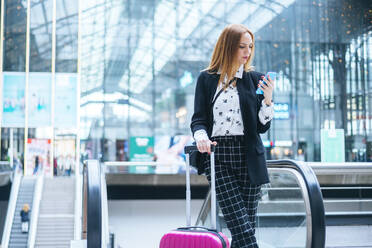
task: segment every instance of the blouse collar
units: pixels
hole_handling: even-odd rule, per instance
[[[238,70],[235,75],[235,77],[242,79],[243,74],[244,70],[244,64],[241,64]],[[217,74],[221,74],[221,73],[220,69],[217,73]],[[226,81],[226,77],[225,75],[225,79]]]

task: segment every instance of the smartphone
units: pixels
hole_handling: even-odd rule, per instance
[[[267,80],[269,75],[270,77],[270,79],[274,81],[275,79],[276,81],[276,77],[277,73],[275,72],[267,72],[266,76],[265,77]],[[261,88],[257,88],[256,93],[257,94],[263,94],[263,92]],[[266,84],[264,81],[262,82],[265,84]]]

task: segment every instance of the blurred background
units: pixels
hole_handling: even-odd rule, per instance
[[[1,160],[9,159],[10,138],[13,137],[13,155],[23,164],[25,159],[31,164],[37,153],[49,167],[55,158],[58,164],[68,160],[74,165],[81,159],[96,158],[102,161],[183,160],[182,145],[191,141],[189,125],[193,109],[194,88],[199,72],[207,66],[217,37],[228,23],[243,23],[254,32],[256,40],[255,69],[260,72],[275,71],[278,75],[275,92],[275,116],[270,130],[262,136],[267,152],[267,157],[272,159],[291,158],[308,161],[321,161],[321,130],[342,130],[336,133],[344,138],[344,161],[372,161],[371,76],[371,1],[352,0],[219,1],[205,0],[201,1],[113,0],[56,1],[55,32],[53,28],[53,0],[31,0],[28,10],[27,0],[4,0],[2,27],[3,43],[1,52],[2,70]],[[138,138],[147,143],[144,151],[137,142]],[[168,150],[181,141],[180,149]],[[38,152],[31,147],[42,147]],[[27,15],[31,19],[27,26]]]
[[[325,235],[311,218],[324,218],[327,225],[327,247],[371,247],[372,195],[372,163],[372,143],[372,4],[369,0],[88,0],[1,0],[0,49],[0,229],[3,247],[42,247],[81,247],[77,243],[87,238],[86,224],[87,172],[100,176],[93,186],[102,190],[91,206],[102,204],[101,213],[90,218],[102,231],[102,242],[110,236],[110,247],[157,247],[163,234],[176,227],[184,225],[185,169],[184,146],[193,143],[190,127],[196,81],[201,70],[207,67],[217,38],[225,26],[232,23],[243,23],[255,34],[255,70],[264,73],[271,71],[277,73],[274,95],[275,115],[269,131],[262,135],[267,160],[292,159],[301,165],[311,167],[306,173],[295,171],[290,161],[285,165],[268,162],[271,183],[263,187],[258,214],[257,236],[261,247],[307,247],[312,237],[314,242],[324,239]],[[210,200],[207,181],[203,176],[191,175],[193,223],[207,226]],[[30,235],[20,232],[20,210],[26,202],[31,208]],[[218,228],[228,233],[220,214]],[[144,240],[142,230],[151,230]],[[321,198],[320,191],[325,201],[310,202]],[[318,195],[308,190],[318,188]],[[326,215],[321,211],[324,202]]]

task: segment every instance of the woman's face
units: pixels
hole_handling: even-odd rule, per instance
[[[251,37],[249,33],[247,32],[243,34],[240,41],[238,50],[237,55],[237,59],[239,64],[245,64],[250,56],[253,45]]]

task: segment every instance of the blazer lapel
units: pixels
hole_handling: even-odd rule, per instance
[[[217,74],[210,74],[211,76],[209,85],[210,89],[211,96],[210,94],[209,99],[209,104],[211,107],[211,105],[213,101],[214,95],[216,94],[217,86],[219,78],[219,75]]]
[[[244,132],[246,135],[247,131],[245,130],[252,130],[257,121],[256,112],[256,97],[254,88],[252,80],[249,72],[247,73],[243,73],[243,75],[242,79],[238,79],[237,86],[239,97],[241,112],[245,131]]]

